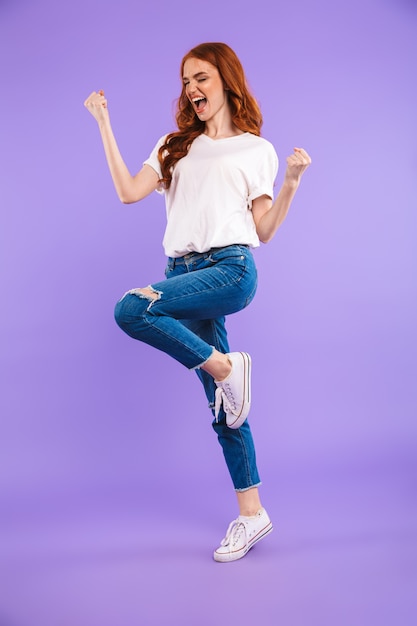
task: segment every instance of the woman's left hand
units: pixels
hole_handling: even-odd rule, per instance
[[[308,153],[302,148],[294,148],[294,153],[286,158],[287,164],[287,168],[285,174],[285,181],[293,183],[299,183],[302,175],[312,162],[310,157]]]

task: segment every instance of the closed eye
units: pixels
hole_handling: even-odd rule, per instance
[[[200,72],[196,74],[191,77],[198,81],[196,82],[202,82],[209,78],[204,72]],[[189,80],[188,78],[184,76],[183,78],[183,82],[184,86],[187,86],[189,84]]]

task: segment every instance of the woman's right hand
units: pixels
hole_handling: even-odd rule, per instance
[[[98,123],[107,121],[109,119],[109,115],[107,105],[107,100],[104,95],[104,91],[100,90],[99,92],[92,92],[85,101],[84,105],[93,116]]]

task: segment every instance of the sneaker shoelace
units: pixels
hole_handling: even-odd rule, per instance
[[[218,422],[218,414],[223,403],[223,408],[226,413],[233,413],[237,410],[237,405],[231,389],[228,383],[224,383],[222,387],[218,386],[215,393],[215,417]]]
[[[244,522],[239,519],[231,521],[227,530],[226,535],[221,542],[221,546],[226,547],[228,546],[230,551],[234,547],[235,547],[242,535],[242,533],[246,533],[246,526]],[[246,537],[245,542],[246,544]]]

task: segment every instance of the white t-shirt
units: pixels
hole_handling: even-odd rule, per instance
[[[260,246],[251,210],[253,200],[265,194],[273,199],[273,187],[278,169],[278,157],[272,144],[265,139],[249,133],[244,133],[232,137],[214,140],[204,134],[199,135],[192,143],[186,156],[179,160],[175,165],[171,184],[167,190],[161,187],[157,190],[166,195],[167,224],[163,241],[164,250],[167,256],[176,258],[191,252],[204,252],[214,247],[222,247],[234,244],[244,244],[254,247]],[[150,166],[162,177],[158,156],[158,149],[166,141],[164,135],[156,145],[149,158],[144,163]]]

